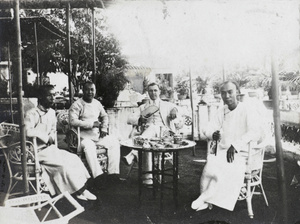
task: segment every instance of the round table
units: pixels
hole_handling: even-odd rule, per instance
[[[145,148],[139,145],[135,145],[132,139],[127,139],[129,140],[122,141],[121,144],[123,146],[131,149],[138,150],[138,171],[139,193],[139,201],[141,204],[141,199],[143,184],[143,174],[149,174],[149,173],[153,175],[153,185],[152,183],[153,191],[153,196],[156,197],[156,190],[160,187],[161,194],[160,197],[160,211],[163,212],[163,207],[164,189],[167,188],[165,185],[166,184],[165,179],[166,176],[171,176],[173,180],[172,179],[172,184],[173,196],[175,203],[176,209],[178,206],[178,161],[179,151],[185,149],[193,147],[197,144],[193,141],[187,140],[182,140],[183,144],[171,144],[171,146],[163,147],[164,148],[150,147]],[[152,152],[152,171],[144,171],[143,168],[143,153],[147,152]],[[165,153],[173,153],[173,159],[172,168],[165,168]],[[158,156],[158,165],[155,164],[155,156]],[[155,176],[161,178],[154,178]],[[167,172],[171,171],[171,173]]]

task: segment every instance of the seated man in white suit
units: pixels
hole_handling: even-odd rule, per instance
[[[45,85],[40,87],[38,106],[27,111],[25,115],[24,121],[26,134],[28,138],[37,137],[37,143],[40,148],[38,152],[38,157],[43,171],[42,176],[51,194],[53,195],[67,191],[71,194],[75,193],[78,199],[85,200],[97,200],[96,196],[89,192],[86,188],[86,183],[90,176],[84,165],[78,156],[65,150],[58,149],[54,142],[56,131],[56,119],[55,112],[52,108],[54,101],[54,86],[50,85]]]
[[[210,205],[214,205],[232,211],[238,198],[240,190],[243,185],[244,179],[244,174],[246,169],[245,154],[242,152],[248,150],[247,144],[251,141],[255,141],[259,140],[261,133],[258,122],[258,114],[253,107],[237,100],[237,95],[239,91],[239,86],[234,82],[228,81],[223,83],[220,89],[224,105],[219,107],[216,114],[212,119],[203,132],[207,138],[217,142],[214,154],[209,154],[207,158],[207,162],[203,170],[200,182],[200,195],[191,205],[192,209],[197,211],[213,207]]]
[[[143,104],[139,107],[139,113],[134,114],[128,118],[128,123],[137,126],[142,126],[143,130],[140,136],[145,138],[160,137],[162,132],[171,131],[175,133],[179,129],[183,127],[183,121],[182,116],[180,116],[179,110],[175,104],[169,102],[163,101],[159,98],[160,92],[159,85],[156,83],[152,83],[148,85],[148,92],[150,99],[147,103]],[[152,168],[151,157],[151,153],[146,153],[145,159],[143,170],[146,171],[150,171]],[[128,155],[123,158],[127,164],[131,164],[135,158],[137,158],[137,150],[132,150]],[[144,116],[142,114],[151,106],[156,106],[158,110],[155,113]],[[152,177],[150,174],[144,176],[143,184],[153,184]]]

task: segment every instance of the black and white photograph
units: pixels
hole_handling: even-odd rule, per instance
[[[32,224],[36,223],[61,224],[270,224],[300,224],[300,1],[291,0],[45,0],[0,0],[0,224]]]

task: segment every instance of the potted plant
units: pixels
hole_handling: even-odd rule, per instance
[[[164,100],[168,100],[172,98],[173,98],[173,90],[169,83],[170,82],[166,79],[161,77],[157,79],[158,85],[159,83],[160,93],[160,98]]]
[[[179,78],[177,81],[177,85],[176,83],[175,89],[178,94],[178,99],[181,100],[186,99],[189,93],[189,85],[188,80],[182,79],[184,78]]]
[[[197,90],[198,94],[206,94],[207,92],[206,88],[207,88],[210,78],[210,77],[201,78],[199,75],[196,79]]]

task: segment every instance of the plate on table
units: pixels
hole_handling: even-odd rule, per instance
[[[162,140],[158,137],[154,137],[149,139],[151,140],[149,141],[158,141]]]

